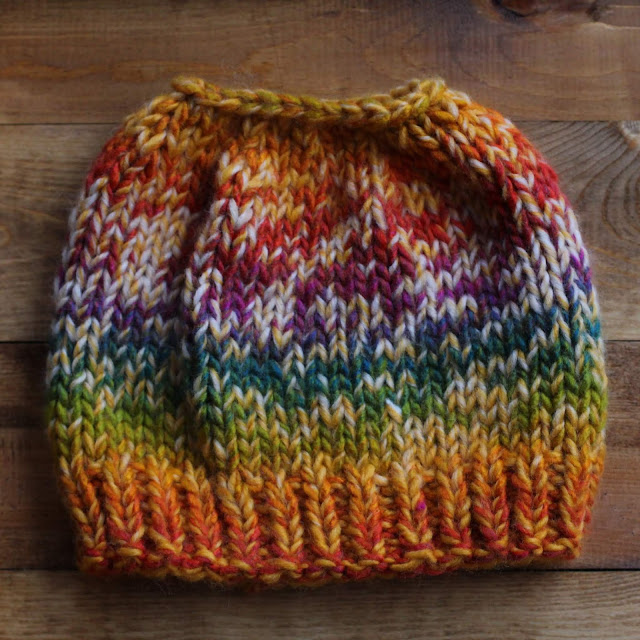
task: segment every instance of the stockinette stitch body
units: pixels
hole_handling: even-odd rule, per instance
[[[588,261],[575,218],[551,168],[511,122],[437,80],[414,81],[387,94],[348,100],[329,100],[220,88],[198,79],[177,78],[172,93],[157,98],[126,119],[95,161],[70,221],[69,234],[55,286],[56,307],[48,365],[49,428],[61,491],[74,525],[79,568],[89,571],[212,580],[221,583],[309,584],[381,576],[427,574],[552,558],[576,557],[603,467],[606,381],[597,304]]]

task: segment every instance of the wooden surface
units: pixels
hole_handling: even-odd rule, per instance
[[[205,638],[303,638],[313,640],[366,638],[392,640],[412,638],[446,638],[482,640],[571,639],[636,638],[640,620],[640,573],[531,572],[443,576],[435,580],[424,580],[329,586],[314,590],[249,594],[220,592],[201,584],[178,587],[174,584],[113,582],[105,584],[67,571],[0,574],[0,627],[15,628],[15,620],[22,619],[20,639],[56,638],[62,640],[74,638],[143,640],[168,637],[190,640]]]
[[[0,6],[0,565],[0,638],[230,637],[382,638],[640,638],[640,431],[637,418],[640,393],[640,118],[640,2],[501,0],[441,2],[202,2],[2,2]],[[90,580],[73,571],[69,525],[56,493],[42,416],[44,363],[51,307],[51,284],[64,239],[67,219],[90,163],[122,117],[156,94],[168,90],[171,76],[190,72],[220,84],[340,96],[387,90],[413,77],[440,75],[451,85],[512,117],[559,172],[562,186],[576,209],[599,289],[611,387],[607,465],[582,558],[556,570],[492,572],[413,581],[326,587],[320,590],[252,594],[221,593],[201,585]]]

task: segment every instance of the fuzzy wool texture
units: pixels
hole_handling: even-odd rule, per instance
[[[219,87],[196,78],[179,77],[171,93],[156,98],[125,120],[93,165],[69,222],[69,233],[55,285],[56,308],[48,363],[49,427],[61,492],[73,523],[79,568],[93,573],[168,576],[233,585],[317,584],[382,576],[414,575],[577,557],[604,463],[607,383],[597,301],[588,260],[575,217],[552,169],[510,121],[436,79],[412,82],[384,94],[339,101]]]

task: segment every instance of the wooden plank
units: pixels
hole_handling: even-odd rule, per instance
[[[82,185],[90,164],[115,125],[29,125],[2,127],[4,153],[0,155],[0,258],[0,291],[4,292],[0,311],[0,341],[43,340],[48,336],[51,310],[52,280],[65,237],[68,214]],[[637,250],[640,234],[637,218],[640,196],[637,186],[640,176],[638,136],[633,124],[536,122],[525,121],[519,124],[559,172],[560,181],[578,214],[584,239],[589,247],[600,297],[605,335],[610,339],[640,339],[640,261]]]
[[[56,491],[53,470],[53,461],[44,432],[41,405],[37,405],[37,398],[42,397],[42,373],[45,363],[45,345],[0,344],[0,569],[37,568],[69,568],[72,560],[69,524]],[[607,346],[611,390],[608,429],[608,452],[604,475],[582,557],[568,567],[573,568],[640,568],[640,516],[637,506],[640,502],[640,476],[637,472],[637,461],[640,457],[640,433],[635,416],[640,389],[640,343],[611,342]]]
[[[317,590],[288,590],[247,595],[236,592],[215,591],[203,585],[177,585],[173,583],[96,581],[70,572],[29,572],[3,572],[0,576],[0,637],[63,639],[91,637],[98,640],[124,636],[132,640],[159,638],[199,639],[204,636],[222,639],[281,638],[384,638],[389,640],[411,638],[472,638],[479,640],[534,638],[546,640],[577,637],[628,640],[640,638],[640,572],[557,573],[551,572],[464,575],[385,583],[325,586]]]
[[[564,2],[554,10],[517,11],[512,2],[500,8],[492,0],[419,2],[408,0],[380,3],[311,0],[297,3],[285,0],[265,4],[257,0],[211,4],[205,0],[177,3],[170,0],[117,4],[104,0],[84,3],[28,1],[3,2],[3,19],[0,25],[0,123],[107,122],[118,120],[142,102],[168,89],[170,78],[180,73],[194,74],[224,85],[262,87],[283,91],[339,96],[385,91],[413,77],[441,76],[452,86],[466,91],[476,99],[517,118],[579,120],[640,118],[640,13],[634,0],[599,1],[594,11],[592,2]]]
[[[57,491],[54,473],[54,460],[43,429],[0,428],[0,458],[2,465],[0,476],[0,567],[18,569],[41,568],[55,569],[73,567],[72,533],[70,523]]]
[[[636,2],[605,2],[590,0],[475,0],[476,4],[480,7],[491,12],[501,10],[503,17],[525,17],[530,18],[537,24],[549,26],[570,22],[580,24],[589,21],[600,22],[611,25],[631,27],[640,25],[640,5]]]
[[[45,394],[44,388],[46,360],[46,345],[39,343],[35,344],[27,343],[7,343],[0,345],[0,429],[15,428],[28,429],[39,428],[43,425]]]

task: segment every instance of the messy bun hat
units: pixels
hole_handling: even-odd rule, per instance
[[[126,119],[96,159],[70,220],[69,233],[55,285],[56,308],[48,363],[49,425],[60,488],[73,523],[79,568],[92,572],[206,579],[221,583],[311,584],[376,576],[411,575],[577,556],[603,466],[606,381],[597,305],[588,259],[574,215],[552,169],[510,121],[435,80],[413,81],[386,94],[343,101],[223,88],[194,78],[177,78],[172,93],[157,98]]]

